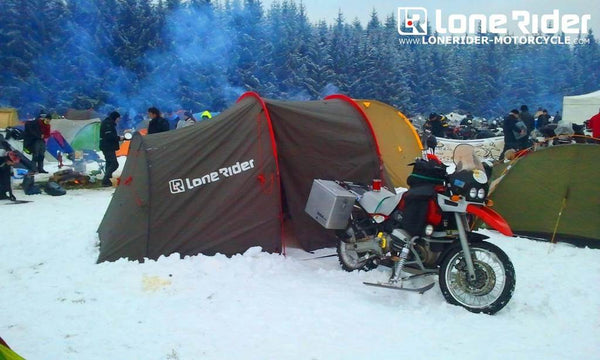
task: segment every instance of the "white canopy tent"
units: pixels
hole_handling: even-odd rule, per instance
[[[563,119],[572,123],[581,124],[599,112],[600,108],[600,90],[586,94],[574,96],[563,96]]]

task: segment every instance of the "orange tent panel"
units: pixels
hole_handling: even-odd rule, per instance
[[[127,156],[129,151],[130,141],[123,141],[125,142],[121,143],[120,148],[116,153],[117,158],[118,157],[123,156]],[[138,132],[143,136],[147,135],[147,130],[145,127],[144,129],[140,129]]]

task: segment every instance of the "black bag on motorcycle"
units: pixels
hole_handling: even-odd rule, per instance
[[[419,236],[423,234],[427,219],[430,207],[436,207],[435,201],[436,195],[435,187],[443,185],[447,176],[446,166],[435,157],[426,159],[416,159],[413,164],[413,171],[406,181],[410,188],[403,196],[401,207],[403,211],[401,223],[401,227],[405,230],[412,236]]]
[[[438,161],[430,160],[416,159],[415,162],[408,165],[413,165],[413,170],[411,174],[407,179],[407,183],[411,188],[416,186],[425,185],[441,185],[444,183],[446,176],[446,166]]]
[[[434,201],[436,194],[434,185],[430,184],[417,186],[412,187],[403,195],[400,207],[402,210],[402,219],[400,223],[402,229],[406,230],[411,236],[419,236],[423,234],[426,224],[430,205],[431,206],[436,204],[430,204],[430,202]]]

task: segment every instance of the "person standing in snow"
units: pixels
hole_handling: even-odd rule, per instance
[[[116,152],[120,147],[119,141],[123,141],[123,137],[119,136],[117,132],[116,126],[121,117],[119,113],[114,111],[109,114],[109,116],[102,121],[100,129],[100,141],[99,146],[104,155],[106,162],[105,171],[105,175],[102,181],[102,186],[107,187],[112,186],[111,177],[112,179],[113,172],[117,170],[119,165],[116,156]]]
[[[49,139],[51,127],[50,125],[51,115],[44,112],[41,112],[39,116],[35,120],[26,122],[25,124],[24,137],[24,142],[23,144],[25,151],[32,154],[32,161],[37,164],[37,171],[40,173],[48,173],[43,167],[44,158],[46,150],[46,139]]]
[[[196,123],[196,121],[192,113],[187,111],[184,114],[184,119],[180,119],[177,123],[176,129],[178,129],[192,125]]]
[[[0,133],[0,200],[9,199],[15,201],[16,199],[12,192],[11,181],[11,175],[12,169],[10,168],[19,161],[16,155],[12,152],[9,144],[5,141],[3,136]]]
[[[169,124],[167,120],[160,116],[160,111],[156,107],[152,107],[148,109],[148,115],[151,119],[148,126],[148,135],[152,134],[169,131]]]

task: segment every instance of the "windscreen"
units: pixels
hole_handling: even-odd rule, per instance
[[[456,172],[464,170],[469,171],[478,169],[483,171],[484,169],[481,160],[476,156],[473,145],[463,144],[459,144],[454,150],[453,156],[453,160],[456,166]]]

